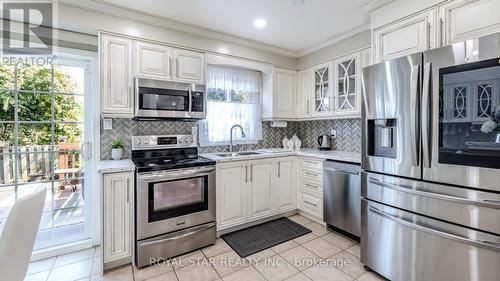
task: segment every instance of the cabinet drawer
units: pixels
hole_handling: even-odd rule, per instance
[[[301,200],[301,210],[310,214],[318,218],[323,219],[323,212],[322,199],[311,195],[306,193],[302,193]]]
[[[324,159],[306,158],[301,158],[301,167],[304,168],[309,168],[309,169],[321,171],[322,169]]]
[[[308,180],[302,180],[301,185],[301,191],[306,192],[311,194],[320,196],[323,192],[323,186],[321,183],[306,181]]]
[[[311,170],[307,169],[302,169],[301,172],[301,176],[302,180],[311,181],[315,182],[322,183],[323,179],[322,170],[316,171]]]

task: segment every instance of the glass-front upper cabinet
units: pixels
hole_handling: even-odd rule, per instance
[[[439,159],[439,163],[492,168],[500,168],[500,122],[500,58],[444,68],[440,69],[440,94]]]
[[[359,115],[360,113],[361,98],[360,91],[360,85],[359,73],[360,75],[359,62],[360,58],[358,52],[356,54],[340,58],[334,61],[335,75],[335,110],[337,115]]]
[[[331,87],[332,74],[331,73],[331,63],[326,63],[316,66],[314,69],[314,109],[313,114],[319,116],[332,114],[334,108],[333,103],[333,97]]]

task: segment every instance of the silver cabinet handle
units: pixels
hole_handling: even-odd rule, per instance
[[[414,107],[410,111],[410,130],[411,138],[412,166],[419,166],[419,150],[420,152],[419,141],[420,139],[418,127],[419,121],[419,93],[418,91],[419,87],[419,83],[420,69],[419,65],[412,66],[411,76],[410,97],[411,103]]]
[[[425,63],[424,67],[423,90],[421,111],[422,121],[422,137],[423,159],[423,165],[426,169],[431,167],[431,134],[432,136],[431,126],[429,126],[430,115],[431,109],[430,95],[431,79],[431,63]]]
[[[215,223],[211,223],[213,224],[210,224],[194,230],[190,232],[182,234],[182,235],[171,237],[154,241],[141,243],[140,246],[143,247],[151,246],[181,239],[195,234],[210,228],[215,227]]]
[[[129,180],[127,177],[126,182],[126,202],[129,203],[129,195],[130,191],[129,184]]]
[[[191,116],[192,116],[192,91],[190,86],[188,89],[188,103],[189,101],[188,110],[188,115]]]
[[[178,79],[179,75],[179,59],[180,58],[176,57],[176,61],[175,65],[176,67],[175,66],[176,70],[176,76]]]
[[[250,180],[252,183],[253,179],[253,164],[251,164],[250,167]]]
[[[310,205],[314,207],[317,207],[317,204],[312,203],[308,201],[304,200],[303,202]]]
[[[170,55],[168,55],[168,62],[169,72],[169,76],[172,76],[172,66],[173,68],[172,64],[172,60]]]
[[[278,162],[278,177],[280,177],[280,166],[281,162],[279,160]]]
[[[310,112],[310,102],[311,101],[307,100],[307,116]]]
[[[498,243],[489,241],[480,241],[474,240],[454,234],[453,234],[425,226],[420,225],[416,223],[410,222],[402,219],[372,206],[370,206],[368,210],[374,213],[385,218],[414,229],[419,231],[423,231],[429,233],[460,242],[475,246],[484,248],[491,249],[498,251],[500,250],[500,246]]]
[[[248,165],[246,165],[245,168],[245,182],[248,182]]]
[[[306,183],[305,182],[305,186],[307,186],[314,189],[318,189],[319,187],[319,186]]]

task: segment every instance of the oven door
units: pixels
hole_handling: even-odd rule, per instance
[[[202,85],[153,80],[137,78],[135,80],[135,117],[140,118],[167,118],[200,119],[205,118],[206,98],[205,100],[204,86]]]
[[[500,191],[500,126],[495,123],[500,123],[500,34],[495,34],[490,36],[455,44],[451,46],[429,51],[424,54],[424,71],[422,101],[422,113],[423,180],[496,191]],[[495,122],[495,107],[498,112]]]
[[[137,240],[139,240],[206,223],[215,221],[215,166],[204,166],[184,169],[139,173],[137,177],[136,192],[136,212]]]

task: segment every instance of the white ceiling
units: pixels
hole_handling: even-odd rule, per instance
[[[362,29],[366,26],[369,20],[368,10],[363,7],[369,0],[305,0],[305,4],[299,7],[294,7],[289,4],[289,0],[141,0],[100,0],[102,2],[164,18],[188,25],[263,43],[300,54],[333,40],[350,32]],[[253,21],[258,18],[262,18],[268,21],[267,27],[259,30],[253,26]]]

